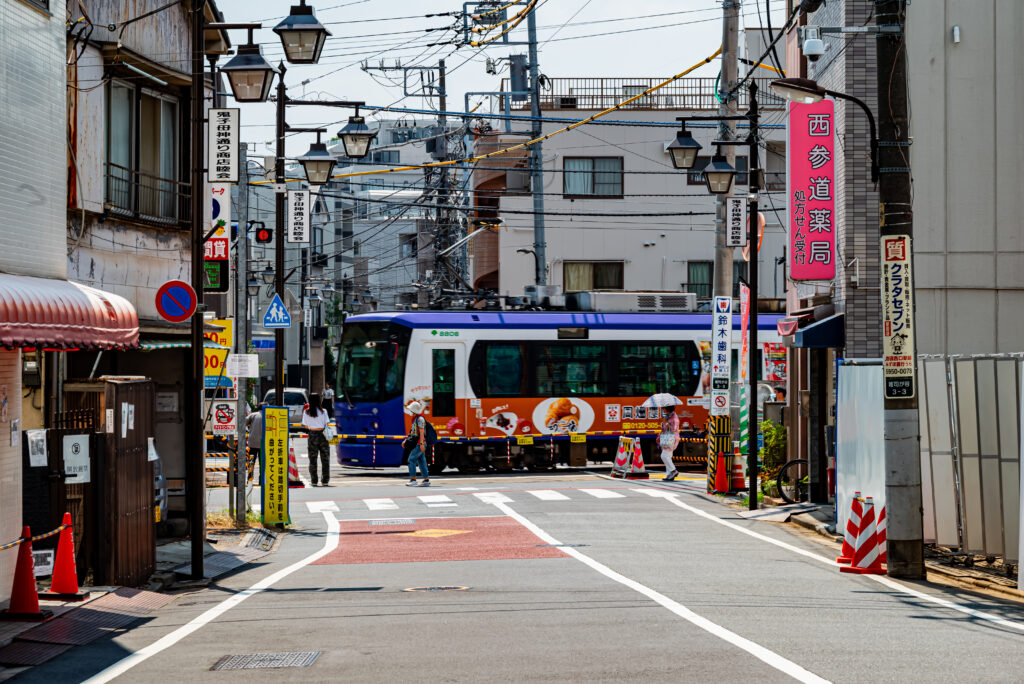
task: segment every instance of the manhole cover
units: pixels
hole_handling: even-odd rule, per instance
[[[210,670],[232,670],[267,669],[297,667],[309,667],[315,662],[321,652],[286,652],[278,653],[235,654],[222,657]]]
[[[414,524],[416,520],[408,519],[391,519],[387,520],[374,520],[368,521],[368,524],[372,526],[379,525],[397,525]]]
[[[463,586],[434,586],[430,587],[415,587],[403,589],[406,592],[430,592],[453,591],[462,591],[469,590],[471,587]]]
[[[590,546],[587,544],[539,544],[535,547],[542,548],[574,548],[585,547]]]

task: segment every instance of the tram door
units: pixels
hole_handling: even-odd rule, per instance
[[[427,344],[425,365],[429,370],[431,396],[429,416],[439,431],[458,436],[464,436],[466,423],[464,403],[457,400],[466,396],[464,369],[466,365],[465,349],[462,344],[457,343]],[[450,423],[452,428],[445,430],[445,426]]]

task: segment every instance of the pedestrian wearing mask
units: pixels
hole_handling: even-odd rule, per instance
[[[302,425],[308,430],[308,453],[310,478],[312,486],[318,486],[317,460],[318,456],[322,472],[319,480],[322,486],[329,486],[330,474],[330,447],[324,431],[328,423],[327,413],[321,408],[322,402],[320,395],[315,393],[310,396],[308,406],[302,415]]]
[[[678,446],[680,440],[679,433],[679,420],[674,408],[664,409],[669,413],[663,420],[659,437],[659,445],[661,448],[661,457],[666,469],[665,481],[672,481],[679,474],[674,465],[672,458],[673,453]]]
[[[418,466],[423,477],[422,486],[430,486],[429,474],[426,457],[427,439],[426,419],[422,415],[424,408],[422,402],[414,401],[407,406],[412,415],[412,422],[409,433],[405,441],[406,446],[412,445],[409,457],[408,464],[410,479],[406,486],[417,486],[416,470]]]

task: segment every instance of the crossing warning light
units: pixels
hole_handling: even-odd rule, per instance
[[[268,244],[273,242],[273,229],[271,228],[260,225],[255,229],[255,241],[259,244]]]

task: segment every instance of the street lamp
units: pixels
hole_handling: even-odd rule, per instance
[[[729,194],[737,170],[729,164],[724,155],[720,154],[720,150],[716,150],[715,154],[708,165],[703,170],[708,189],[711,194]]]
[[[263,57],[259,46],[253,43],[253,29],[249,28],[249,38],[246,44],[239,46],[237,54],[220,69],[228,78],[235,100],[239,102],[265,102],[269,95],[275,72],[273,68]]]
[[[697,154],[702,147],[692,136],[685,126],[685,120],[681,119],[682,123],[682,128],[675,138],[667,147],[674,168],[687,170],[692,169],[696,161]]]
[[[268,264],[261,274],[263,280],[265,284],[270,285],[274,284],[275,280],[275,272],[268,263]]]
[[[312,7],[306,5],[305,0],[300,0],[300,4],[291,7],[290,14],[272,30],[279,35],[287,60],[294,64],[314,64],[318,62],[327,37],[332,34],[316,19]]]
[[[349,118],[348,124],[339,131],[338,135],[342,140],[345,151],[347,157],[357,159],[365,158],[368,154],[371,141],[376,137],[376,133],[367,126],[364,118],[358,114],[358,107],[356,107],[355,114]]]
[[[259,295],[260,285],[259,281],[257,280],[255,276],[251,276],[248,280],[246,286],[248,295],[251,297],[256,297]]]
[[[325,185],[330,179],[331,173],[335,165],[335,159],[328,151],[326,145],[320,140],[320,131],[317,131],[317,141],[313,143],[305,155],[301,156],[296,160],[303,166],[309,185]]]
[[[307,298],[310,307],[314,309],[319,306],[322,300],[318,292],[314,289]]]

